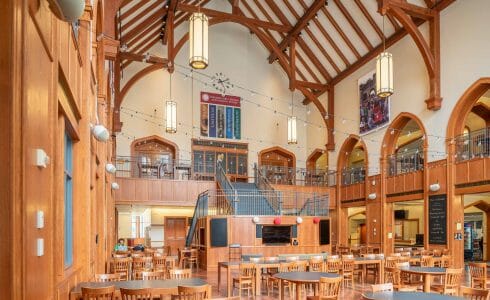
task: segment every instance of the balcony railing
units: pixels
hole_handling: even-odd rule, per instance
[[[259,167],[261,173],[267,180],[271,184],[293,185],[310,186],[335,186],[335,179],[336,175],[335,171],[324,169],[287,168],[287,167],[276,166],[264,165]]]
[[[399,175],[401,174],[418,171],[423,169],[424,160],[423,149],[412,149],[410,150],[403,150],[399,152],[388,157],[388,164],[389,176]]]
[[[117,171],[115,176],[119,177],[144,178],[161,179],[201,180],[215,181],[215,168],[212,169],[210,173],[201,172],[197,173],[192,170],[204,170],[204,167],[189,160],[150,160],[149,158],[142,156],[117,156],[115,160],[115,164]]]
[[[479,130],[474,131],[459,136],[455,138],[456,152],[456,162],[463,161],[475,158],[490,157],[490,127]]]
[[[365,168],[363,167],[357,167],[355,168],[346,168],[342,169],[342,185],[350,185],[364,182],[366,174]]]

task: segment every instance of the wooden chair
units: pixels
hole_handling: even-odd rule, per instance
[[[128,254],[117,253],[113,253],[112,256],[114,258],[127,258],[128,256]]]
[[[314,272],[323,272],[324,270],[324,260],[321,258],[311,258],[308,263],[309,265],[309,271]]]
[[[168,271],[169,279],[186,279],[191,278],[192,272],[192,270],[190,269],[171,269]]]
[[[81,287],[82,293],[82,299],[85,300],[110,300],[115,299],[115,287],[113,286],[108,286],[110,287],[94,288]]]
[[[321,277],[319,283],[319,295],[317,296],[308,296],[307,299],[310,300],[335,300],[339,299],[340,287],[342,282],[342,278],[340,277],[335,278],[325,277]]]
[[[345,259],[343,260],[342,261],[342,269],[341,274],[342,272],[343,286],[345,287],[347,282],[349,282],[351,283],[351,287],[353,287],[354,271],[355,266],[354,264],[354,260],[352,259]]]
[[[307,268],[308,262],[306,261],[293,261],[293,265],[292,263],[290,271],[295,272],[305,272]]]
[[[490,290],[481,289],[477,289],[469,287],[461,286],[460,289],[460,296],[463,296],[463,298],[473,300],[488,300],[489,296]]]
[[[395,257],[388,257],[385,259],[384,266],[384,283],[393,282],[393,275],[391,270],[394,269],[396,269],[397,258]]]
[[[156,271],[165,271],[166,269],[166,256],[160,256],[156,255],[158,256],[153,256],[153,261],[152,259],[153,266],[153,270]]]
[[[95,274],[95,282],[107,282],[120,281],[121,279],[121,274],[117,274]]]
[[[140,273],[141,275],[141,279],[144,280],[161,280],[165,279],[165,271],[154,271],[152,272],[148,271],[144,271]]]
[[[280,281],[280,280],[274,277],[269,277],[267,281],[267,285],[268,295],[269,297],[271,292],[274,292],[274,287],[275,285],[279,291],[280,285],[279,287]],[[280,263],[279,270],[279,272],[291,272],[292,267],[294,266],[294,262],[288,262],[284,263]],[[283,283],[283,287],[287,287],[289,290],[289,294],[291,298],[292,296],[292,289],[293,285],[289,282],[288,281],[284,281]]]
[[[371,285],[371,289],[373,293],[376,292],[389,291],[393,291],[393,284],[391,283],[385,283],[381,284],[375,284]]]
[[[365,265],[366,271],[365,277],[367,281],[367,279],[369,275],[372,275],[373,277],[374,283],[376,283],[377,279],[379,276],[378,264],[367,264]],[[374,254],[368,253],[370,254],[367,254],[363,257],[370,259],[376,259],[376,255]]]
[[[132,268],[133,278],[137,277],[136,276],[136,273],[146,271],[151,271],[152,267],[151,266],[152,261],[152,257],[148,257],[142,256],[144,257],[134,257],[132,263]]]
[[[441,261],[440,266],[444,268],[448,268],[451,267],[451,256],[447,254],[443,254],[441,257]]]
[[[469,270],[471,281],[471,287],[474,288],[479,288],[486,289],[487,287],[487,263],[483,262],[481,263],[471,262],[467,265],[469,266]]]
[[[136,289],[130,289],[120,288],[120,291],[122,300],[153,300],[152,290],[150,288]]]
[[[447,295],[458,295],[458,291],[461,281],[462,273],[462,269],[446,269],[446,272],[444,278],[444,284],[442,285],[431,284],[431,290],[433,290],[442,294]]]
[[[339,274],[342,265],[342,261],[340,259],[336,258],[332,258],[328,257],[326,263],[326,272],[330,273],[334,273]]]
[[[434,261],[433,256],[427,255],[422,255],[420,263],[421,268],[422,267],[434,267]]]
[[[112,269],[113,273],[118,274],[120,274],[121,278],[125,280],[129,280],[130,274],[131,258],[118,258],[113,260],[112,263]]]
[[[238,283],[237,289],[238,288],[240,298],[242,290],[247,290],[247,296],[255,295],[255,283],[256,269],[254,263],[240,263],[239,268],[239,274],[237,278],[233,278],[233,288],[235,288]]]
[[[171,252],[171,246],[167,245],[162,247],[164,248],[163,249],[162,254],[166,256],[168,256],[172,255]]]
[[[210,290],[211,292],[211,286],[209,285],[204,285],[202,286],[178,286],[178,291],[179,299],[182,300],[204,300],[211,299]]]
[[[189,266],[192,271],[193,267],[194,265],[198,271],[199,268],[198,263],[198,249],[191,249],[190,251],[190,255],[184,257],[184,266]]]

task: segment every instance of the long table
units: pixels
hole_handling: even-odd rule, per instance
[[[232,294],[232,286],[231,269],[239,269],[240,262],[233,261],[235,262],[218,262],[218,292],[219,292],[221,281],[221,268],[226,269],[227,278],[226,281],[227,291],[226,296],[231,298]],[[379,281],[381,282],[384,277],[384,260],[380,258],[373,258],[358,257],[354,259],[354,264],[359,265],[376,264],[378,268],[379,272]],[[265,268],[279,268],[281,262],[285,260],[281,260],[277,262],[263,262],[255,263],[256,274],[261,274],[261,270]],[[255,283],[256,291],[256,295],[261,295],[261,280],[260,276],[256,276],[256,285]]]
[[[178,286],[202,286],[208,284],[207,282],[200,278],[192,278],[188,279],[179,279],[157,280],[135,280],[125,281],[103,282],[83,282],[74,287],[70,293],[70,300],[75,300],[82,299],[82,294],[81,287],[96,288],[115,286],[116,290],[116,297],[121,298],[119,290],[121,288],[132,289],[151,288],[155,295],[178,295]],[[208,292],[211,296],[211,285]]]

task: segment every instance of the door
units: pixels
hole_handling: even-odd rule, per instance
[[[178,253],[177,248],[183,249],[185,246],[185,241],[187,225],[186,223],[187,217],[165,217],[164,237],[166,246],[170,246],[172,255],[177,255]]]
[[[366,244],[367,238],[367,229],[366,224],[362,224],[358,226],[360,226],[360,244]]]

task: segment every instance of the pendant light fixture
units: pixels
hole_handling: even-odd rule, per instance
[[[291,107],[292,111],[291,112],[291,116],[288,117],[288,144],[297,144],[297,125],[296,118],[294,115],[294,106],[293,101],[294,93],[292,90],[291,95]]]
[[[376,94],[380,97],[384,98],[389,96],[393,94],[394,90],[393,85],[393,62],[392,53],[386,52],[385,43],[385,29],[384,31],[385,23],[385,18],[383,15],[383,52],[379,54],[376,60]]]
[[[177,122],[176,118],[177,110],[177,103],[174,101],[172,101],[172,74],[170,74],[170,83],[169,92],[170,98],[169,96],[169,101],[166,102],[166,132],[169,133],[176,133],[177,131]]]
[[[208,18],[205,14],[200,12],[200,7],[199,11],[192,14],[189,19],[189,39],[190,43],[189,64],[192,68],[197,69],[205,69],[208,65]]]

